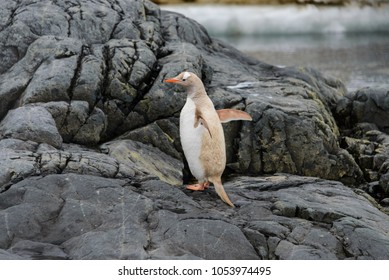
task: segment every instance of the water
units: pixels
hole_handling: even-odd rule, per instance
[[[227,42],[242,51],[270,64],[282,66],[307,66],[315,68],[324,73],[341,79],[350,91],[365,87],[380,87],[389,88],[389,6],[375,7],[359,7],[355,6],[343,7],[318,7],[310,5],[302,6],[216,6],[183,5],[179,6],[163,6],[163,9],[176,11],[194,19],[205,26],[210,34]]]
[[[251,42],[249,38],[238,41],[233,38],[230,42],[245,52],[261,60],[274,65],[285,66],[294,66],[298,65],[312,67],[319,70],[323,73],[341,79],[345,84],[349,91],[353,91],[363,87],[371,87],[376,88],[380,87],[389,88],[389,38],[388,34],[376,33],[337,33],[333,34],[313,34],[286,36],[264,36],[255,40],[257,42]]]

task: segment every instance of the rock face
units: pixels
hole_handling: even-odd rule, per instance
[[[340,81],[322,75],[312,69],[280,68],[259,62],[210,37],[202,26],[181,15],[164,11],[149,1],[6,1],[0,9],[0,182],[0,259],[52,258],[57,259],[152,259],[184,258],[195,259],[389,259],[389,218],[367,192],[384,205],[389,191],[389,159],[386,91],[366,90],[348,94]],[[181,91],[161,82],[165,79],[184,70],[193,71],[201,77],[216,108],[238,108],[252,114],[253,122],[225,124],[228,165],[225,176],[227,191],[238,207],[231,210],[219,200],[212,189],[202,193],[190,193],[181,186],[190,178],[179,142],[178,117],[186,98]],[[363,189],[355,192],[345,185],[358,186],[366,181]],[[290,174],[261,177],[277,173]]]

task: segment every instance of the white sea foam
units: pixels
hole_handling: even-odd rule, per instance
[[[389,6],[377,7],[360,7],[356,6],[338,7],[319,7],[312,5],[297,6],[293,5],[271,6],[236,6],[214,5],[181,5],[173,6],[162,6],[162,9],[178,12],[194,19],[206,27],[209,32],[213,35],[225,36],[242,35],[289,34],[323,33],[366,32],[389,32]]]

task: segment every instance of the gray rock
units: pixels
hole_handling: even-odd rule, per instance
[[[69,73],[69,69],[54,69],[47,65],[53,65],[55,59],[70,58],[80,51],[82,46],[80,42],[71,38],[67,38],[50,36],[41,36],[32,40],[27,37],[28,43],[28,47],[25,52],[19,58],[4,74],[0,75],[0,96],[3,102],[0,105],[0,118],[4,117],[9,109],[16,104],[22,104],[27,92],[32,101],[41,102],[51,101],[50,97],[59,100],[58,96],[69,98],[68,94],[57,90],[59,88],[63,91],[67,85],[72,85],[68,79],[60,79],[51,75],[51,70],[61,76],[62,71]],[[47,69],[46,73],[40,73],[38,78],[33,79],[35,72],[39,70]],[[5,36],[9,28],[7,27],[0,33],[0,37]],[[55,78],[53,82],[46,81],[44,77],[50,77]],[[5,42],[13,38],[6,37]],[[47,88],[41,87],[42,82]],[[47,94],[41,94],[40,91],[43,91]],[[15,24],[21,23],[18,20]],[[23,33],[19,35],[23,38]],[[64,66],[66,64],[57,64]],[[10,42],[11,46],[14,44]]]
[[[154,147],[130,140],[119,140],[106,143],[100,147],[102,150],[90,149],[85,147],[72,144],[64,144],[63,149],[59,150],[52,146],[36,143],[29,141],[25,142],[17,139],[4,139],[0,141],[0,157],[3,159],[0,162],[0,191],[6,189],[11,185],[29,176],[69,173],[73,173],[106,177],[111,178],[157,178],[173,185],[182,185],[182,172],[183,166],[182,162],[168,155],[163,153],[158,149]]]
[[[130,131],[122,135],[117,139],[129,139],[140,142],[148,143],[158,148],[165,153],[177,159],[183,160],[183,156],[181,152],[181,146],[179,136],[178,122],[177,118],[169,118],[165,119],[158,120],[148,125]]]
[[[49,102],[42,105],[52,114],[64,142],[69,142],[87,145],[91,145],[99,143],[105,131],[107,122],[106,117],[102,110],[98,108],[93,108],[91,111],[89,104],[85,101],[73,101],[69,103],[63,102]]]
[[[25,141],[17,139],[1,139],[0,142],[0,149],[20,150],[25,151],[34,151],[38,148],[39,144],[35,142],[31,141]]]
[[[385,206],[387,206],[385,207],[389,206],[389,198],[386,198],[382,200],[381,201],[380,203]]]
[[[341,142],[341,144],[356,160],[363,171],[364,177],[369,184],[376,186],[372,188],[364,188],[367,192],[379,201],[388,196],[389,190],[388,184],[389,164],[389,136],[385,133],[380,131],[376,125],[371,123],[355,123],[346,132]]]
[[[368,194],[384,204],[388,192],[389,140],[387,133],[387,91],[368,89],[349,94],[338,80],[325,77],[313,69],[271,66],[248,57],[220,41],[211,38],[201,25],[179,14],[163,11],[149,1],[42,1],[1,2],[0,17],[0,223],[0,259],[389,259],[389,220],[382,207]],[[181,185],[190,179],[179,141],[179,113],[186,99],[180,88],[163,83],[164,78],[174,76],[184,70],[193,71],[201,77],[216,108],[236,108],[250,112],[253,122],[236,122],[225,124],[228,167],[223,178],[226,190],[237,207],[232,209],[219,200],[212,187],[205,192],[190,192]],[[366,182],[366,191],[347,188],[343,182],[354,187]],[[232,174],[252,174],[257,177],[228,177]],[[259,175],[277,172],[286,174],[263,177]]]
[[[174,158],[161,152],[156,148],[137,142],[129,140],[119,140],[104,144],[101,148],[108,153],[108,155],[116,160],[119,164],[117,176],[130,177],[129,175],[135,176],[128,170],[136,170],[136,174],[148,174],[172,185],[182,185],[182,175],[183,163]]]
[[[14,138],[22,140],[30,140],[39,143],[46,143],[55,147],[61,147],[62,143],[62,138],[59,133],[56,125],[52,116],[45,108],[38,106],[23,106],[9,111],[6,117],[0,122],[0,138]]]
[[[387,172],[380,177],[379,183],[382,188],[386,194],[389,194],[389,169]],[[387,162],[387,165],[389,165],[389,162]]]
[[[53,260],[68,259],[67,254],[59,246],[52,244],[37,242],[30,241],[26,240],[21,240],[11,247],[8,251],[23,259],[23,258],[30,259],[55,259]]]
[[[253,247],[239,228],[225,221],[203,218],[180,219],[178,215],[160,211],[156,217],[150,217],[152,223],[163,224],[152,231],[151,237],[153,242],[151,247],[152,251],[151,254],[152,258],[172,258],[209,259],[259,259]],[[161,239],[160,231],[164,233]],[[165,229],[163,225],[167,226]]]
[[[156,179],[137,180],[133,181],[74,174],[58,174],[25,179],[0,194],[0,246],[5,253],[0,255],[6,258],[106,259],[299,259],[387,259],[389,255],[389,243],[387,235],[389,228],[389,217],[381,212],[364,197],[357,194],[341,183],[314,178],[282,175],[266,177],[244,177],[234,178],[225,184],[226,191],[238,207],[233,209],[221,202],[212,188],[202,193],[188,191],[180,187],[175,187]],[[285,210],[284,204],[294,208],[294,214]]]
[[[354,92],[347,94],[344,98],[340,99],[336,107],[336,116],[340,125],[343,126],[344,134],[342,146],[356,159],[364,174],[365,179],[369,182],[378,182],[380,187],[368,192],[378,200],[383,200],[382,193],[387,197],[389,192],[388,181],[389,175],[389,139],[388,132],[389,92],[383,88],[379,89],[364,88]]]
[[[22,260],[23,258],[16,254],[13,254],[1,249],[0,250],[0,259],[3,260]]]
[[[87,257],[96,258],[103,252],[102,258],[127,258],[136,252],[143,251],[144,242],[140,242],[140,238],[147,239],[146,230],[140,227],[140,222],[147,217],[147,211],[151,211],[150,206],[151,202],[144,197],[124,187],[125,182],[121,181],[96,177],[75,175],[53,175],[42,178],[23,181],[5,192],[3,198],[7,200],[1,202],[1,208],[7,207],[3,213],[3,221],[7,223],[1,227],[8,233],[2,234],[1,244],[11,243],[15,240],[27,240],[38,242],[57,244],[63,244],[64,250],[71,253],[66,256],[82,259]],[[95,245],[88,249],[89,242],[96,244],[104,245],[106,249],[98,249],[93,255],[89,252],[97,247]],[[25,211],[29,209],[30,217],[8,220],[8,216],[17,217]],[[42,207],[32,201],[39,196]],[[16,202],[19,206],[8,208],[8,204]],[[115,255],[111,255],[105,250],[109,249]],[[133,192],[135,196],[129,196],[127,192]],[[117,244],[119,248],[113,248],[111,244]],[[102,236],[110,239],[106,241]],[[82,242],[81,249],[78,242]]]
[[[331,253],[324,252],[308,246],[302,245],[296,245],[292,243],[285,240],[282,240],[278,245],[275,252],[276,256],[281,259],[298,260],[304,259],[305,260],[310,260],[331,259],[336,259],[335,254]]]
[[[39,174],[39,169],[38,165],[36,161],[36,156],[33,152],[20,150],[15,150],[7,148],[0,148],[0,155],[1,159],[0,164],[0,191],[2,191],[8,187],[12,184],[21,180],[26,177],[35,175]]]
[[[32,78],[20,99],[19,104],[22,105],[39,102],[60,101],[62,100],[69,101],[71,97],[69,94],[68,89],[71,85],[71,81],[77,64],[77,57],[75,53],[69,53],[69,57],[65,57],[60,59],[53,59],[42,61],[42,64],[36,69]]]
[[[337,111],[345,124],[350,126],[354,123],[368,123],[375,124],[379,130],[388,134],[389,132],[389,125],[388,121],[389,115],[389,90],[382,88],[375,89],[371,88],[363,88],[348,94],[338,103]]]
[[[235,107],[246,111],[253,115],[254,122],[229,124],[225,125],[229,171],[256,174],[282,172],[339,180],[349,183],[361,182],[363,178],[361,170],[349,153],[338,144],[339,129],[332,114],[333,109],[345,93],[344,86],[336,80],[324,77],[312,69],[279,68],[257,62],[219,41],[212,39],[204,28],[194,21],[179,14],[162,11],[151,2],[121,1],[112,6],[109,1],[103,0],[98,3],[79,1],[78,5],[72,5],[68,2],[43,1],[29,5],[21,4],[12,21],[6,23],[0,35],[9,43],[9,30],[20,24],[27,25],[37,38],[18,39],[25,43],[23,59],[12,58],[13,66],[5,69],[0,78],[0,96],[5,99],[0,111],[0,117],[6,114],[12,104],[20,106],[32,103],[46,103],[45,107],[52,113],[59,131],[65,143],[76,143],[91,146],[118,138],[134,140],[153,145],[176,159],[183,160],[177,129],[179,113],[186,97],[168,84],[161,83],[165,77],[174,75],[186,69],[196,72],[204,81],[209,94],[217,108]],[[47,11],[44,16],[35,12],[40,9]],[[12,11],[13,5],[4,8]]]
[[[365,223],[362,218],[356,219],[352,217],[346,217],[334,222],[333,229],[334,233],[341,238],[346,256],[358,256],[357,259],[386,259],[389,252],[389,242],[387,239],[387,230],[386,226],[377,228],[374,224],[376,223],[370,220],[369,223]],[[375,243],[370,241],[375,240]],[[354,237],[358,236],[358,238]]]

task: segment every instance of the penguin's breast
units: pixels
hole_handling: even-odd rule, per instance
[[[195,176],[198,180],[202,180],[205,178],[205,174],[204,167],[200,160],[202,145],[203,134],[208,131],[201,124],[194,128],[195,121],[195,117],[196,107],[194,102],[189,98],[188,98],[181,112],[180,117],[180,138],[182,147],[190,169],[193,176]]]

